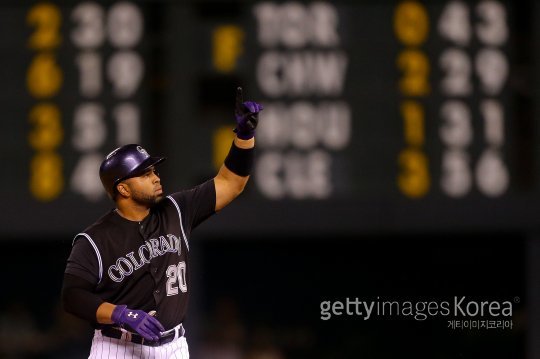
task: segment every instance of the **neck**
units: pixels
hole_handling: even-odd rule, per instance
[[[132,203],[127,204],[121,201],[117,201],[117,210],[118,214],[127,219],[133,221],[141,221],[150,213],[150,208],[146,206],[138,204]]]

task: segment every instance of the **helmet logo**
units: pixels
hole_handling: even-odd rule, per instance
[[[148,156],[149,156],[146,150],[140,146],[137,146],[137,150],[142,154]]]

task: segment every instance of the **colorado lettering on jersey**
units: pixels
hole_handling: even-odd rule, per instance
[[[141,268],[146,264],[149,264],[151,259],[157,257],[161,256],[167,253],[177,253],[179,257],[181,254],[181,239],[172,234],[166,234],[167,238],[164,236],[159,236],[159,238],[146,240],[145,244],[141,245],[136,254],[134,251],[127,253],[124,257],[120,257],[116,260],[116,264],[112,265],[108,268],[108,275],[110,279],[118,283],[123,281],[125,277],[130,276],[135,271]]]

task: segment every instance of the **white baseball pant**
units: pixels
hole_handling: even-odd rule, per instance
[[[140,344],[133,343],[126,339],[117,339],[103,336],[100,330],[96,330],[92,342],[89,359],[153,359],[189,359],[188,345],[185,336],[178,337],[168,343],[158,346],[147,346]]]

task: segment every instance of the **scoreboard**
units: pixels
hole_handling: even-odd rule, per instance
[[[534,1],[520,3],[498,0],[462,1],[385,0],[381,1],[125,1],[28,1],[0,4],[0,25],[2,32],[3,67],[1,144],[3,163],[1,236],[51,236],[75,234],[112,206],[101,186],[97,168],[106,154],[125,143],[141,143],[150,153],[168,156],[161,171],[165,190],[171,191],[195,185],[215,175],[231,144],[235,88],[243,85],[246,97],[264,104],[257,133],[257,159],[252,178],[244,194],[200,231],[207,234],[270,235],[293,234],[320,235],[382,231],[534,230],[539,203],[536,58],[539,46],[533,42],[539,30],[534,27],[540,11]],[[236,227],[241,216],[249,225]]]

